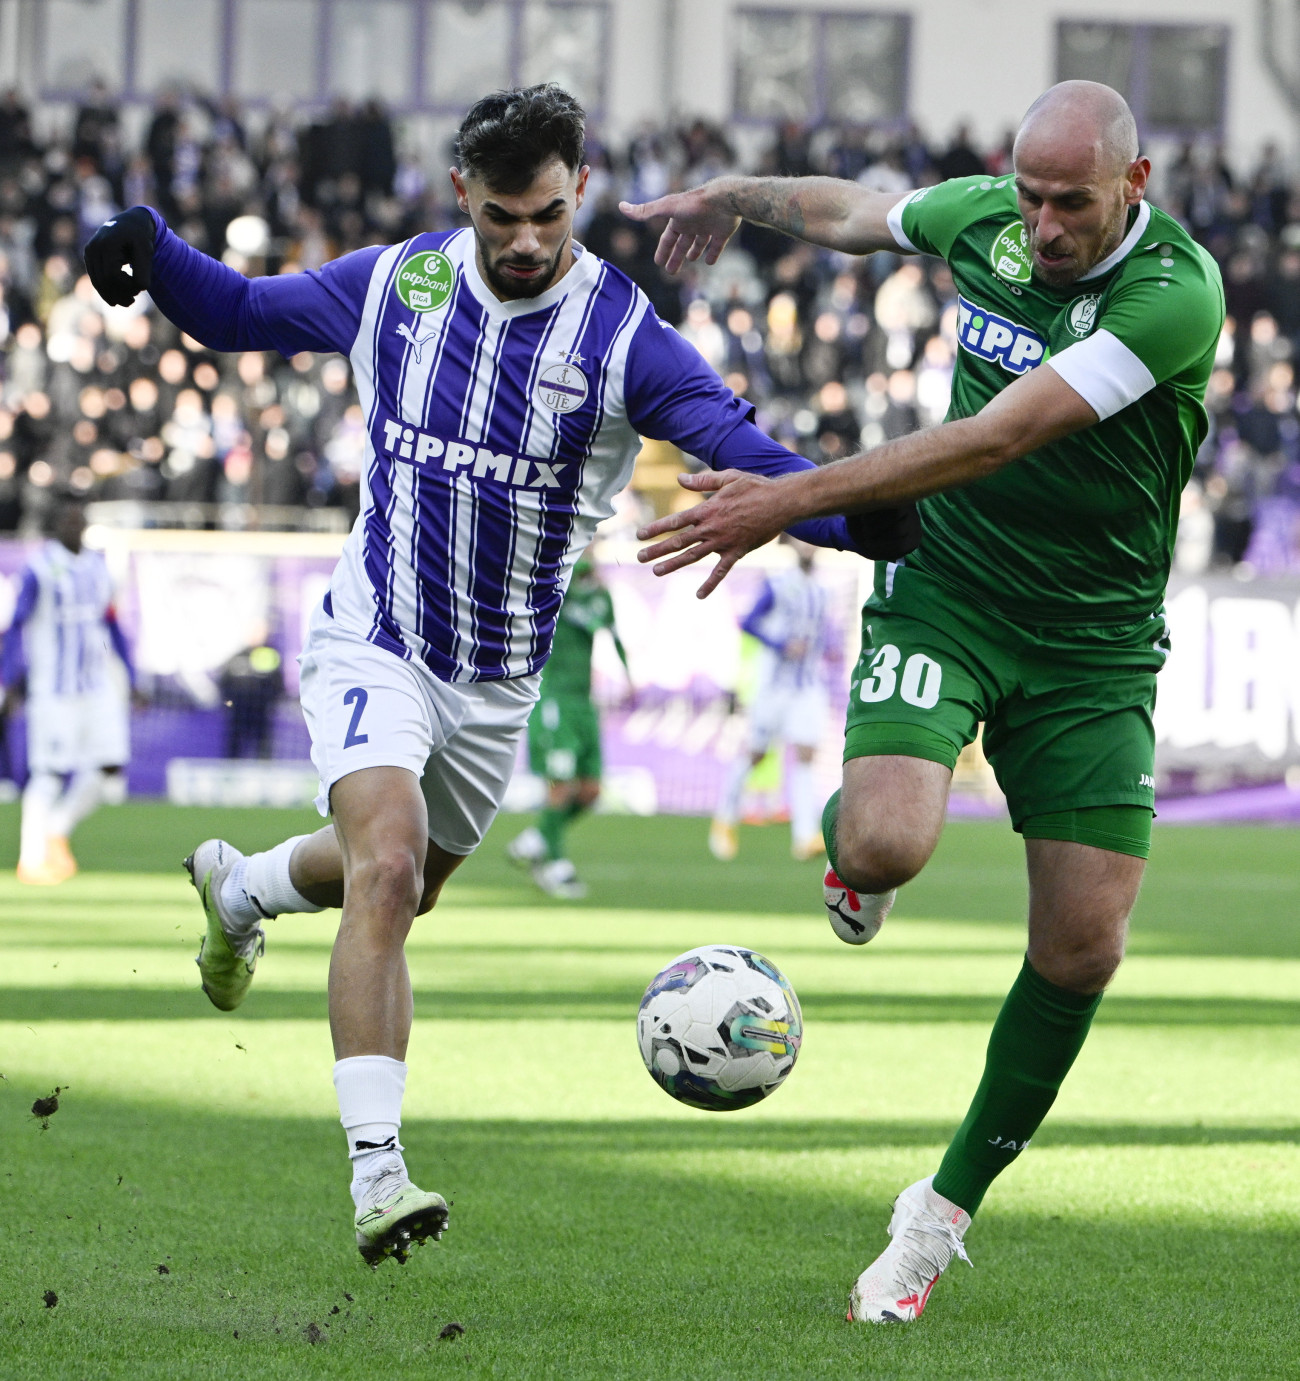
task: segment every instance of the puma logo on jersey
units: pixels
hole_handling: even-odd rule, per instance
[[[400,323],[396,328],[396,333],[411,345],[417,364],[421,361],[422,350],[429,338],[419,339],[405,323]]]
[[[959,294],[958,340],[963,349],[979,358],[998,364],[1012,374],[1022,375],[1042,362],[1047,356],[1047,342],[1033,331],[971,302]]]
[[[561,489],[560,472],[568,467],[566,462],[549,462],[507,453],[495,453],[491,448],[458,439],[447,440],[390,419],[384,422],[385,450],[392,457],[422,467],[430,466],[440,459],[442,470],[457,473],[465,469],[475,479],[490,478],[512,486],[539,489]]]

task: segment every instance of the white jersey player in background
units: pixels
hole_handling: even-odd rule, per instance
[[[757,602],[742,622],[742,630],[760,641],[758,672],[750,706],[748,752],[737,755],[728,769],[709,833],[709,851],[720,861],[732,861],[738,854],[737,822],[746,778],[776,743],[788,744],[795,752],[788,776],[792,856],[801,861],[822,856],[823,848],[820,827],[821,804],[816,793],[813,763],[829,714],[824,665],[829,642],[828,593],[814,574],[816,548],[791,536],[785,539],[796,553],[796,565],[767,579]]]
[[[102,553],[84,548],[85,510],[81,497],[67,493],[57,496],[51,516],[51,535],[23,570],[13,620],[5,638],[0,673],[7,707],[15,707],[25,694],[29,777],[23,793],[18,881],[35,885],[57,885],[77,872],[68,840],[77,824],[106,799],[120,801],[125,793],[124,767],[129,758],[129,688],[133,675],[127,646],[115,617],[111,579]]]
[[[462,123],[452,184],[470,226],[358,251],[312,272],[249,280],[187,246],[148,208],[133,208],[100,228],[85,251],[90,278],[107,301],[123,304],[147,287],[163,314],[211,348],[339,351],[349,356],[368,423],[361,510],[302,655],[301,696],[331,827],[246,858],[221,839],[204,842],[187,863],[203,899],[208,929],[199,961],[205,992],[223,1010],[242,1001],[263,943],[262,920],[281,913],[343,905],[328,981],[335,1085],[352,1164],[357,1248],[373,1264],[443,1231],[448,1205],[410,1183],[398,1141],[413,1002],[403,945],[416,914],[431,908],[448,876],[482,839],[505,792],[573,566],[630,476],[642,435],[671,439],[709,464],[776,474],[807,466],[752,425],[752,407],[734,397],[692,347],[661,323],[636,285],[572,241],[572,220],[586,189],[582,107],[555,86],[499,93],[475,103]],[[906,517],[869,518],[870,530],[836,517],[795,529],[824,543],[887,556],[914,530]]]

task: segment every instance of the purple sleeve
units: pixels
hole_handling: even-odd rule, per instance
[[[165,317],[209,348],[226,351],[275,349],[286,357],[302,351],[349,353],[355,341],[372,272],[383,247],[368,247],[333,261],[319,270],[251,279],[193,248],[171,231],[155,211],[156,237],[150,294]]]
[[[26,672],[22,630],[23,626],[34,610],[39,594],[39,584],[34,570],[29,567],[24,570],[11,624],[3,639],[3,645],[0,649],[0,685],[10,687],[21,681]]]
[[[767,436],[753,422],[755,407],[744,399],[737,398],[695,348],[648,309],[634,335],[627,361],[625,400],[629,422],[641,435],[670,441],[716,470],[735,468],[770,477],[814,467],[812,462],[794,453]],[[843,516],[805,520],[789,527],[790,534],[819,546],[856,550]]]
[[[742,630],[777,652],[783,651],[783,645],[775,640],[766,633],[762,626],[764,617],[773,607],[775,602],[774,593],[770,581],[765,580],[760,598],[741,623]]]
[[[104,621],[113,648],[117,655],[125,666],[130,684],[133,688],[135,684],[135,673],[129,647],[114,610],[110,607],[105,613]]]

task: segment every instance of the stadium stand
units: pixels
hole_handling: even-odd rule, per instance
[[[400,156],[400,135],[381,106],[338,103],[317,118],[272,116],[253,135],[237,104],[170,95],[159,99],[137,148],[126,148],[118,109],[101,88],[90,88],[63,137],[40,143],[18,94],[0,95],[0,531],[34,532],[54,487],[67,482],[91,495],[100,521],[153,526],[345,529],[355,511],[365,438],[346,362],[338,358],[212,355],[154,313],[104,312],[80,269],[80,249],[96,226],[123,205],[151,202],[188,241],[251,274],[309,269],[356,247],[458,222],[442,176]],[[630,275],[737,391],[752,399],[768,432],[819,462],[940,420],[947,406],[956,310],[950,275],[934,261],[841,258],[747,226],[719,264],[669,281],[653,264],[655,231],[628,223],[615,208],[621,195],[640,200],[740,166],[723,130],[699,120],[672,129],[648,129],[619,145],[590,136],[591,190],[580,221],[583,242]],[[1243,178],[1212,148],[1187,146],[1163,176],[1161,199],[1215,255],[1224,270],[1229,315],[1208,400],[1213,424],[1185,498],[1177,566],[1185,574],[1235,566],[1269,575],[1300,569],[1300,421],[1296,406],[1295,356],[1300,345],[1300,197],[1271,146]],[[891,190],[1009,166],[1007,146],[980,153],[961,130],[947,147],[932,147],[915,128],[902,137],[843,128],[776,127],[755,172],[827,172]],[[637,474],[642,510],[674,502],[678,460],[649,445]]]

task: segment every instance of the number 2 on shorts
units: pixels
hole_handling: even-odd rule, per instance
[[[346,692],[343,698],[343,705],[354,705],[343,747],[346,749],[363,744],[368,743],[368,734],[358,733],[359,724],[368,701],[368,691],[359,687],[353,687]]]

